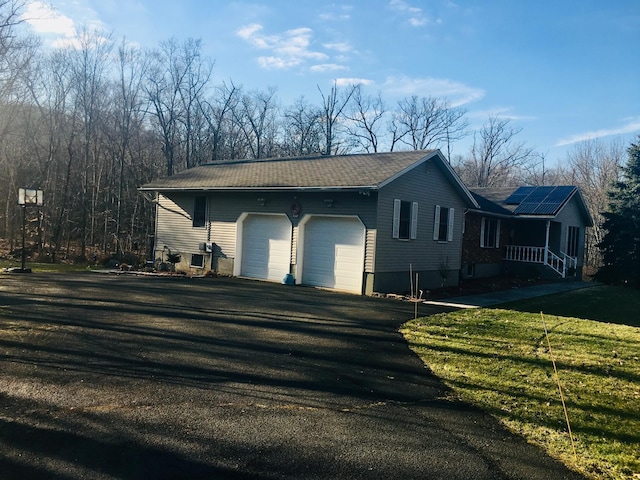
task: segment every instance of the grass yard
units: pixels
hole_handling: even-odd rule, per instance
[[[26,268],[31,268],[33,272],[71,272],[85,270],[89,268],[85,265],[58,263],[46,263],[26,262]],[[21,267],[21,260],[16,260],[0,259],[0,272],[4,269],[15,267]]]
[[[572,468],[598,479],[640,479],[640,292],[622,288],[599,286],[567,293],[533,299],[507,305],[499,309],[471,309],[414,320],[404,325],[402,331],[412,348],[435,373],[440,377],[463,399],[477,405],[502,421],[507,427],[540,446]],[[567,407],[577,456],[573,452],[540,311],[543,312]]]

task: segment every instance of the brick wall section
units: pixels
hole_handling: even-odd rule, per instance
[[[481,227],[482,215],[468,211],[465,218],[465,228],[462,252],[462,264],[497,264],[502,262],[505,252],[505,245],[509,243],[509,239],[510,225],[508,220],[504,219],[501,220],[500,238],[500,248],[482,248],[480,245]]]

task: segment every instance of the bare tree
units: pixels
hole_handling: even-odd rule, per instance
[[[232,129],[229,120],[238,106],[241,90],[230,81],[230,85],[223,84],[217,88],[217,97],[210,100],[206,100],[201,103],[201,111],[208,126],[208,130],[210,154],[211,161],[215,161],[226,156],[223,147]]]
[[[450,161],[450,147],[453,142],[463,138],[466,134],[467,123],[464,117],[466,110],[451,107],[446,100],[432,97],[421,97],[413,96],[399,101],[397,111],[393,113],[388,129],[392,135],[391,150],[399,143],[403,144],[414,150],[420,150],[432,147],[439,148],[443,146],[447,146],[447,157]]]
[[[322,115],[319,109],[307,102],[305,98],[302,96],[295,100],[294,104],[285,109],[283,116],[284,129],[283,149],[286,154],[299,156],[321,152],[321,143],[323,127],[322,119]]]
[[[587,231],[587,264],[596,267],[601,266],[601,257],[597,246],[603,239],[605,232],[602,226],[604,220],[602,213],[607,211],[609,200],[607,193],[613,184],[620,179],[621,167],[625,163],[626,155],[626,146],[621,138],[616,138],[608,143],[596,139],[583,141],[574,145],[570,151],[566,154],[566,158],[559,170],[561,179],[564,183],[579,186],[586,204],[594,221],[594,227]]]
[[[106,167],[99,157],[104,154],[104,144],[100,141],[101,129],[108,98],[106,73],[110,63],[110,56],[113,46],[110,38],[101,32],[91,32],[85,29],[79,33],[79,47],[69,47],[66,52],[72,77],[72,92],[76,109],[76,127],[80,129],[81,184],[79,201],[81,241],[80,255],[85,258],[87,242],[94,244],[95,237],[97,204]]]
[[[338,126],[344,111],[358,87],[358,85],[351,85],[341,92],[335,80],[332,87],[327,95],[318,87],[322,100],[323,133],[324,141],[323,153],[327,155],[339,154],[341,146],[338,135]]]
[[[26,2],[15,0],[0,0],[0,104],[2,108],[0,115],[0,190],[2,194],[0,200],[1,210],[0,216],[4,216],[4,221],[0,222],[0,226],[12,242],[13,225],[12,221],[17,211],[15,199],[20,163],[17,157],[24,150],[15,143],[24,133],[25,124],[21,121],[30,96],[27,88],[29,76],[32,72],[30,66],[34,59],[38,45],[37,39],[20,35],[19,26],[23,21],[20,14]],[[11,151],[15,147],[17,151]]]
[[[64,53],[55,51],[48,55],[39,57],[32,70],[24,78],[31,96],[30,100],[34,107],[33,123],[27,131],[31,141],[33,155],[39,166],[40,185],[46,192],[47,201],[44,206],[46,224],[49,228],[48,239],[58,250],[65,225],[63,221],[65,212],[69,207],[69,194],[72,172],[67,162],[71,158],[66,155],[66,146],[69,141],[71,120],[68,110],[71,102],[72,76]]]
[[[120,234],[124,228],[124,209],[136,204],[137,196],[130,195],[132,189],[127,179],[127,169],[131,162],[131,142],[142,128],[145,117],[145,104],[142,91],[142,84],[146,70],[146,58],[139,49],[126,43],[123,39],[117,50],[116,63],[118,78],[113,84],[112,103],[112,128],[108,129],[109,143],[113,152],[112,156],[114,163],[109,185],[113,185],[107,200],[109,204],[115,204],[113,232],[119,251],[123,250]],[[104,236],[103,240],[106,251],[106,243],[110,235],[109,228],[109,216],[104,214]]]
[[[523,129],[510,126],[510,119],[507,119],[491,116],[478,132],[474,133],[474,142],[468,157],[464,159],[456,167],[462,179],[468,185],[477,187],[506,186],[514,183],[514,175],[532,160],[533,149],[526,146],[524,142],[518,142],[515,138]]]
[[[201,55],[201,40],[188,39],[180,45],[174,38],[160,43],[160,48],[149,52],[149,66],[144,86],[159,135],[162,140],[162,151],[165,158],[167,175],[173,175],[174,171],[182,165],[178,164],[181,159],[184,167],[189,168],[192,164],[190,156],[193,152],[192,147],[194,115],[202,115],[201,103],[204,99],[204,92],[210,80],[213,63]]]
[[[18,31],[18,26],[22,23],[21,12],[26,2],[21,0],[0,0],[0,100],[4,102],[18,90],[17,82],[34,57],[38,43],[36,39],[22,35]]]
[[[272,156],[274,152],[277,129],[277,124],[276,120],[278,109],[276,101],[276,90],[273,86],[264,91],[255,91],[249,94],[244,95],[234,113],[234,117],[237,124],[241,130],[244,136],[252,157],[256,159]]]
[[[185,163],[186,169],[203,163],[202,149],[198,147],[198,138],[204,126],[204,121],[201,104],[205,101],[205,96],[212,74],[214,62],[207,57],[201,57],[201,40],[188,39],[181,46],[181,55],[184,71],[184,82],[179,89],[179,93],[183,114],[178,117],[182,125],[182,135],[184,147]]]
[[[357,85],[352,98],[351,107],[345,115],[346,123],[346,129],[349,136],[359,148],[369,153],[374,152],[378,152],[380,130],[381,126],[380,123],[386,113],[385,106],[380,93],[375,97],[363,93],[362,85]]]

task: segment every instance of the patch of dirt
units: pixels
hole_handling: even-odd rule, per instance
[[[437,300],[462,296],[481,294],[507,290],[517,288],[522,288],[537,285],[550,283],[553,281],[541,278],[529,279],[525,279],[513,277],[489,277],[489,278],[461,280],[459,286],[454,286],[423,291],[422,300]],[[409,295],[386,294],[381,296],[403,300],[412,300]]]
[[[551,280],[543,279],[526,279],[511,277],[492,277],[488,278],[463,280],[458,286],[447,287],[439,289],[435,289],[428,292],[428,300],[440,299],[454,297],[481,294],[507,290],[517,288],[522,288],[537,285],[551,283]]]

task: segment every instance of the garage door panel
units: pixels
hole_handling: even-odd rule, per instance
[[[303,283],[359,293],[362,287],[362,275],[364,264],[364,248],[365,228],[359,220],[354,218],[334,217],[313,217],[306,223],[304,241]]]
[[[291,244],[291,224],[287,217],[274,215],[250,215],[245,218],[243,225],[243,234],[241,275],[246,277],[279,281],[289,272],[290,266]]]

